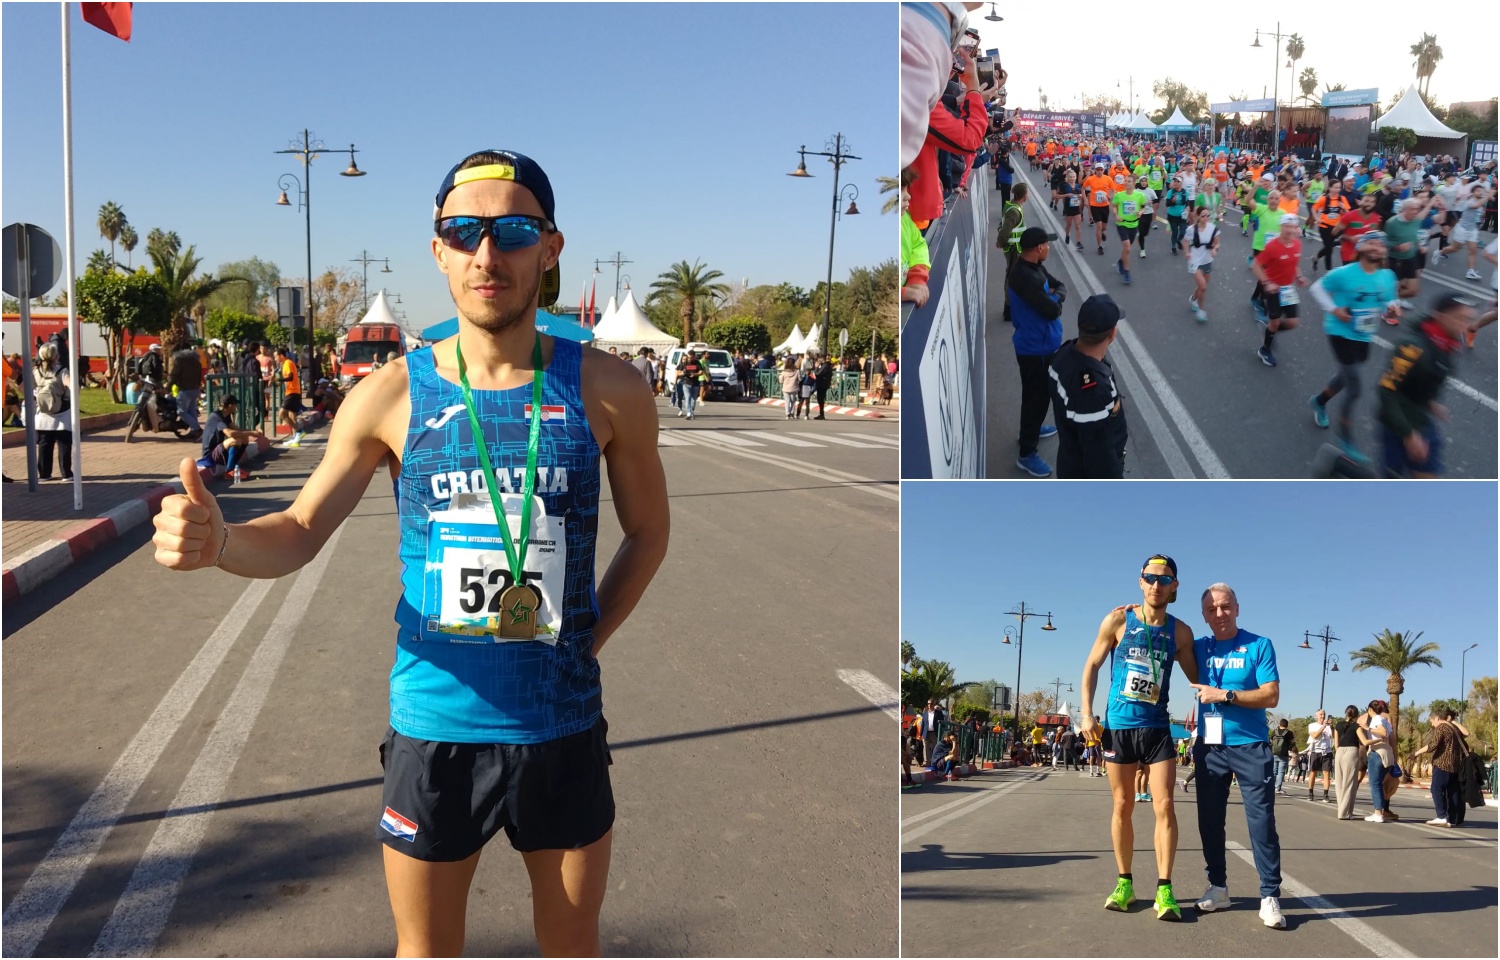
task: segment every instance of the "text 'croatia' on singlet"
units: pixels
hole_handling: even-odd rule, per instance
[[[559,338],[545,373],[531,528],[520,579],[540,593],[536,640],[497,640],[499,597],[512,578],[460,386],[438,376],[431,347],[407,354],[411,414],[396,495],[400,520],[403,593],[396,609],[397,651],[391,674],[391,727],[411,738],[451,742],[528,744],[552,740],[591,728],[601,712],[599,665],[593,655],[595,542],[600,488],[599,449],[586,418],[580,388],[581,346]],[[471,391],[513,538],[518,542],[532,398],[532,383],[506,390]]]

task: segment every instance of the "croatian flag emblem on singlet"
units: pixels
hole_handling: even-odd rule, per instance
[[[541,421],[548,423],[566,423],[566,407],[562,405],[543,405],[541,409]],[[524,415],[529,418],[532,412],[532,404],[526,404]]]
[[[388,832],[395,836],[410,842],[414,842],[418,827],[414,822],[404,817],[387,806],[381,821],[381,826]]]

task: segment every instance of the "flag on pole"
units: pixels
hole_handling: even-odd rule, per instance
[[[585,306],[587,298],[587,288],[585,287],[580,290],[579,321],[581,325],[584,321]]]
[[[595,326],[595,293],[596,281],[591,282],[588,306],[588,318],[587,327],[591,329]]]
[[[83,20],[109,34],[127,42],[131,39],[132,27],[132,11],[133,3],[80,3]]]

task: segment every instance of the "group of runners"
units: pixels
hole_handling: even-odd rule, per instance
[[[1050,205],[1063,219],[1062,242],[1084,253],[1084,217],[1091,223],[1097,256],[1117,242],[1116,272],[1130,285],[1132,256],[1147,257],[1152,224],[1166,220],[1167,256],[1183,256],[1193,283],[1186,305],[1199,324],[1208,321],[1208,290],[1222,247],[1222,233],[1236,222],[1251,245],[1247,258],[1249,315],[1259,322],[1254,353],[1266,367],[1276,367],[1276,334],[1298,327],[1303,290],[1323,309],[1323,328],[1337,367],[1323,388],[1308,400],[1316,426],[1332,429],[1340,455],[1359,466],[1371,460],[1353,441],[1353,408],[1363,392],[1363,368],[1381,326],[1399,327],[1421,292],[1423,270],[1460,250],[1468,256],[1467,280],[1479,280],[1477,257],[1496,264],[1496,243],[1478,250],[1479,225],[1495,195],[1494,170],[1460,172],[1450,161],[1424,165],[1417,159],[1314,165],[1289,154],[1278,157],[1195,142],[1180,144],[1128,139],[1071,142],[1031,139],[1025,145],[1028,162],[1050,184]],[[1403,340],[1378,382],[1396,396],[1380,395],[1382,454],[1388,473],[1431,477],[1441,472],[1441,439],[1434,422],[1446,415],[1434,398],[1452,366],[1452,354],[1473,346],[1477,332],[1497,319],[1493,292],[1487,306],[1477,297],[1438,296],[1404,329],[1392,332]],[[1303,242],[1321,240],[1309,269],[1304,269]],[[1336,415],[1330,419],[1329,403],[1341,397]],[[1112,221],[1116,237],[1105,237]]]

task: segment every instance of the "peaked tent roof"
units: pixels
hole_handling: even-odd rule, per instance
[[[1170,117],[1165,120],[1159,127],[1169,131],[1182,131],[1194,129],[1196,125],[1186,118],[1182,113],[1180,106],[1178,106]]]
[[[595,324],[595,328],[603,324],[607,323],[618,309],[615,296],[612,294],[602,313],[596,319]]]
[[[802,352],[802,347],[805,337],[801,331],[799,325],[795,324],[787,338],[780,344],[772,348],[772,354],[778,354],[788,352],[798,353]]]
[[[667,351],[678,344],[678,339],[654,326],[636,302],[633,293],[626,287],[623,303],[595,326],[593,332],[596,346],[606,349],[611,346],[622,347],[649,347]]]
[[[364,317],[358,323],[363,324],[387,324],[399,326],[399,322],[391,310],[384,289],[378,291],[377,295],[370,304]]]
[[[1413,83],[1393,107],[1373,123],[1375,130],[1387,127],[1401,127],[1411,129],[1420,137],[1447,138],[1453,139],[1465,137],[1464,133],[1452,129],[1437,120],[1422,100]]]
[[[1131,130],[1144,130],[1155,131],[1158,127],[1144,113],[1140,113],[1128,118],[1122,125]]]

